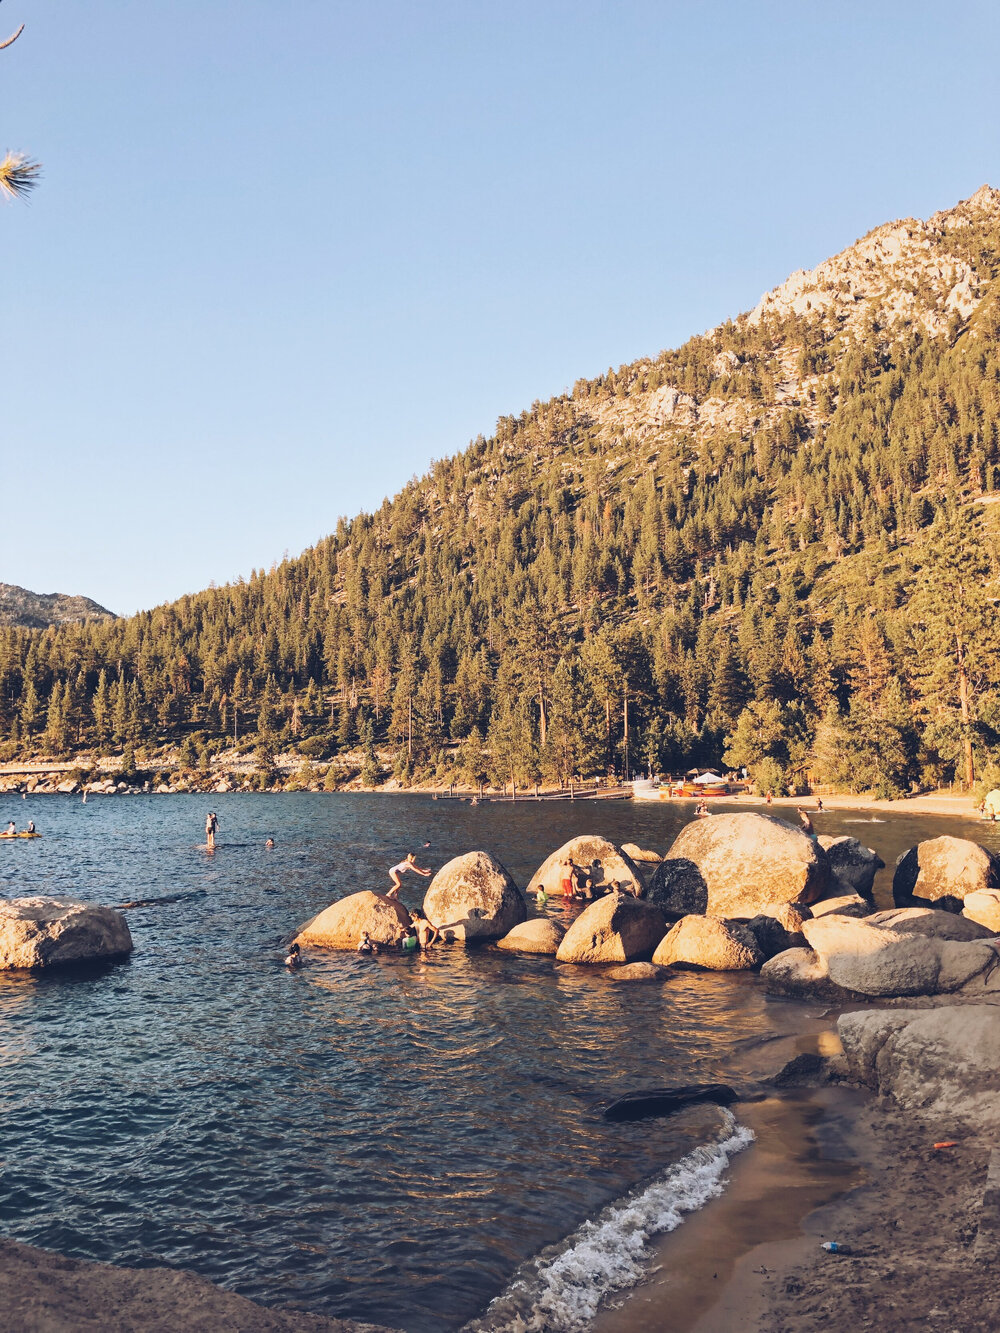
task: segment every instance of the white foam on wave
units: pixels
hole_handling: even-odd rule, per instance
[[[557,1246],[552,1247],[522,1266],[504,1293],[495,1299],[482,1317],[465,1326],[466,1333],[582,1333],[593,1321],[603,1300],[613,1292],[633,1286],[644,1276],[649,1259],[648,1242],[652,1237],[672,1231],[689,1215],[723,1192],[730,1159],[754,1140],[754,1132],[738,1124],[731,1112],[720,1107],[724,1119],[723,1136],[718,1141],[692,1150],[652,1183],[604,1209],[596,1218],[586,1221]]]

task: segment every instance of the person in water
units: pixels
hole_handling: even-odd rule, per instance
[[[415,854],[410,852],[405,859],[392,867],[388,872],[392,881],[392,886],[387,892],[387,896],[396,897],[401,887],[401,876],[409,871],[416,873],[424,877],[429,877],[432,871],[417,866],[415,862]]]
[[[548,895],[543,884],[539,884],[535,891],[535,895],[536,905],[540,908],[544,907],[548,901]]]
[[[300,947],[298,943],[293,943],[290,947],[289,952],[284,961],[286,966],[294,969],[301,966],[302,960]]]
[[[374,943],[371,939],[368,931],[365,930],[361,932],[361,937],[356,951],[360,954],[373,954],[377,951]]]
[[[411,923],[407,928],[401,928],[399,940],[399,947],[402,952],[408,952],[416,950],[420,944],[415,926]]]
[[[575,868],[574,863],[568,857],[561,862],[560,877],[560,890],[564,898],[572,898],[575,894],[574,872]]]
[[[807,811],[801,807],[796,807],[800,817],[802,831],[811,837],[815,836],[815,830],[811,819]]]
[[[265,849],[274,849],[275,845],[275,841],[273,837],[268,837],[265,843]]]
[[[701,818],[709,816],[710,812],[706,801],[702,798],[697,805],[695,813],[696,817]]]
[[[410,912],[411,924],[416,933],[420,948],[427,951],[442,938],[440,930],[429,921],[420,910],[415,909]]]
[[[205,830],[207,847],[211,850],[214,850],[215,844],[215,837],[218,826],[218,820],[215,812],[209,812],[206,818]]]

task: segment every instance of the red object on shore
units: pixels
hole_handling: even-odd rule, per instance
[[[958,1141],[939,1141],[941,1142],[936,1142],[932,1145],[935,1150],[950,1148],[958,1146]]]

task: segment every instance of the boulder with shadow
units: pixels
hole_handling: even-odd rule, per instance
[[[801,902],[808,905],[822,898],[829,883],[829,867],[825,851],[808,835],[776,818],[756,813],[732,813],[695,820],[682,829],[653,875],[646,897],[674,918],[691,914],[709,914],[725,918],[752,916],[770,904]]]
[[[302,945],[355,951],[363,932],[367,932],[374,943],[384,946],[395,945],[409,926],[409,912],[398,899],[370,891],[362,891],[348,896],[330,905],[302,927],[296,937],[296,942]]]
[[[556,954],[557,961],[571,963],[626,963],[649,960],[664,933],[666,919],[659,910],[628,894],[615,892],[607,895],[588,905],[567,930]]]
[[[134,948],[127,922],[122,914],[108,907],[84,903],[74,899],[31,896],[0,901],[0,970],[21,969],[36,971],[72,965],[116,960],[126,957]]]
[[[838,897],[854,894],[866,899],[872,898],[875,875],[885,864],[875,851],[853,837],[820,835],[817,841],[826,853],[830,868],[830,881],[827,891],[828,896]]]
[[[451,859],[435,874],[427,890],[423,905],[424,915],[450,939],[462,941],[500,939],[528,916],[525,899],[502,864],[487,851],[473,851]]]
[[[624,850],[602,837],[594,835],[582,835],[567,842],[545,860],[528,882],[529,891],[533,892],[541,885],[549,895],[561,892],[564,863],[568,860],[589,872],[593,881],[595,895],[617,890],[638,897],[644,892],[643,880],[636,863]]]
[[[653,955],[653,962],[658,965],[721,971],[752,970],[764,962],[765,956],[754,933],[746,924],[711,916],[687,915],[675,924],[659,944]]]
[[[502,938],[497,941],[497,947],[506,951],[550,955],[555,955],[565,933],[564,928],[557,923],[546,918],[534,918],[516,925]]]
[[[965,898],[971,894],[1000,888],[1000,864],[995,856],[985,848],[970,840],[946,836],[923,841],[902,854],[896,863],[893,881],[893,898],[896,906],[932,906],[959,914],[963,910]]]

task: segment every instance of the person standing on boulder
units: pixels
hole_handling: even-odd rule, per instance
[[[215,812],[209,812],[206,818],[205,830],[206,836],[206,845],[209,850],[214,850],[215,846],[215,836],[218,825],[218,820]]]
[[[392,886],[387,892],[386,897],[396,897],[401,887],[401,875],[407,872],[411,871],[425,877],[429,877],[432,871],[417,866],[415,862],[415,854],[410,852],[405,859],[392,867],[388,872],[392,881]]]

